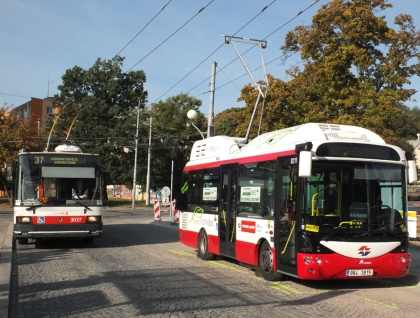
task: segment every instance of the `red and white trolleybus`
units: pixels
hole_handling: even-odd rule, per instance
[[[55,152],[31,152],[21,151],[13,173],[16,185],[14,208],[14,237],[20,243],[27,243],[29,239],[68,237],[80,237],[89,243],[95,238],[102,237],[103,227],[102,175],[99,155],[83,153],[79,147],[72,145],[63,145],[56,147]],[[82,188],[77,189],[78,183]]]
[[[414,161],[406,156],[400,148],[386,144],[380,136],[368,130],[355,126],[309,123],[260,135],[246,144],[239,138],[217,136],[195,142],[190,159],[184,169],[181,193],[177,200],[177,208],[180,212],[180,242],[198,250],[199,257],[205,260],[221,255],[255,267],[257,274],[268,280],[281,279],[284,275],[313,280],[329,279],[384,278],[401,277],[408,273],[411,261],[408,251],[407,210],[407,182],[416,182],[417,176]]]

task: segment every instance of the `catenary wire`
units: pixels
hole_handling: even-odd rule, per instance
[[[128,45],[130,45],[134,40],[154,19],[167,7],[172,0],[171,0],[166,4],[165,4],[157,14],[141,29],[126,45],[114,56],[114,60]]]
[[[294,17],[290,19],[275,30],[265,37],[262,39],[265,40],[284,27],[295,19],[300,15],[311,8],[315,4],[320,1],[318,0],[314,0],[310,5],[303,10],[299,11]],[[186,92],[187,94],[211,78],[211,76],[209,76],[201,82]],[[239,59],[239,57],[236,57],[236,58],[221,68],[216,72],[218,72],[223,70],[233,63]],[[254,45],[249,48],[249,49],[245,51],[245,52],[241,54],[244,55],[258,45]]]
[[[199,14],[209,6],[215,0],[211,0],[206,6],[202,8],[192,17],[180,27],[175,31],[168,37],[156,47],[145,56],[139,61],[126,71],[128,72],[145,59],[162,45],[174,35],[191,21]]]
[[[200,66],[206,61],[216,52],[223,46],[224,46],[224,43],[223,43],[210,54],[201,62],[188,73],[175,84],[165,92],[156,99],[153,103],[155,103],[175,87],[187,77]],[[256,15],[249,21],[233,34],[233,36],[235,35],[248,25],[250,23],[261,14],[277,0],[273,0],[270,4],[266,6]]]

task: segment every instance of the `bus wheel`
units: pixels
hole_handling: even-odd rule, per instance
[[[273,265],[273,259],[274,259],[272,251],[270,246],[268,242],[264,241],[261,246],[260,248],[259,255],[259,266],[258,270],[262,277],[266,280],[270,281],[274,281],[279,280],[283,278],[282,274],[275,271],[274,272]]]
[[[17,241],[20,245],[28,244],[28,238],[18,238]]]
[[[92,243],[94,239],[93,237],[83,237],[83,241],[86,243]]]
[[[203,260],[210,260],[214,259],[214,254],[209,252],[208,249],[208,240],[206,232],[203,229],[201,232],[200,230],[198,241],[198,257],[199,257]]]

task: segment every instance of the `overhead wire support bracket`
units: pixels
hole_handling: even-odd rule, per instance
[[[269,88],[268,79],[265,62],[264,58],[263,51],[267,46],[268,41],[230,36],[222,35],[226,44],[232,44],[239,57],[243,64],[246,70],[259,92],[254,108],[248,128],[246,135],[244,139],[244,143],[248,142],[251,127],[255,117],[258,104],[262,95],[263,98],[263,103],[260,122],[260,126],[258,130],[258,136],[260,132],[262,115],[264,108],[265,100]],[[265,81],[264,85],[257,83],[252,74],[234,43],[235,41],[238,42],[247,43],[259,46],[261,55],[263,69]]]

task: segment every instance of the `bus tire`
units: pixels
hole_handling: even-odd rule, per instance
[[[203,260],[211,260],[215,258],[214,254],[209,252],[208,249],[208,238],[205,230],[201,230],[199,234],[198,241],[198,257],[202,259]]]
[[[29,244],[28,243],[28,238],[18,238],[17,241],[19,245]]]
[[[283,274],[279,273],[274,270],[274,259],[273,255],[272,250],[269,243],[265,241],[261,244],[259,252],[259,258],[258,271],[265,280],[270,281],[275,281],[280,280],[283,278]]]

